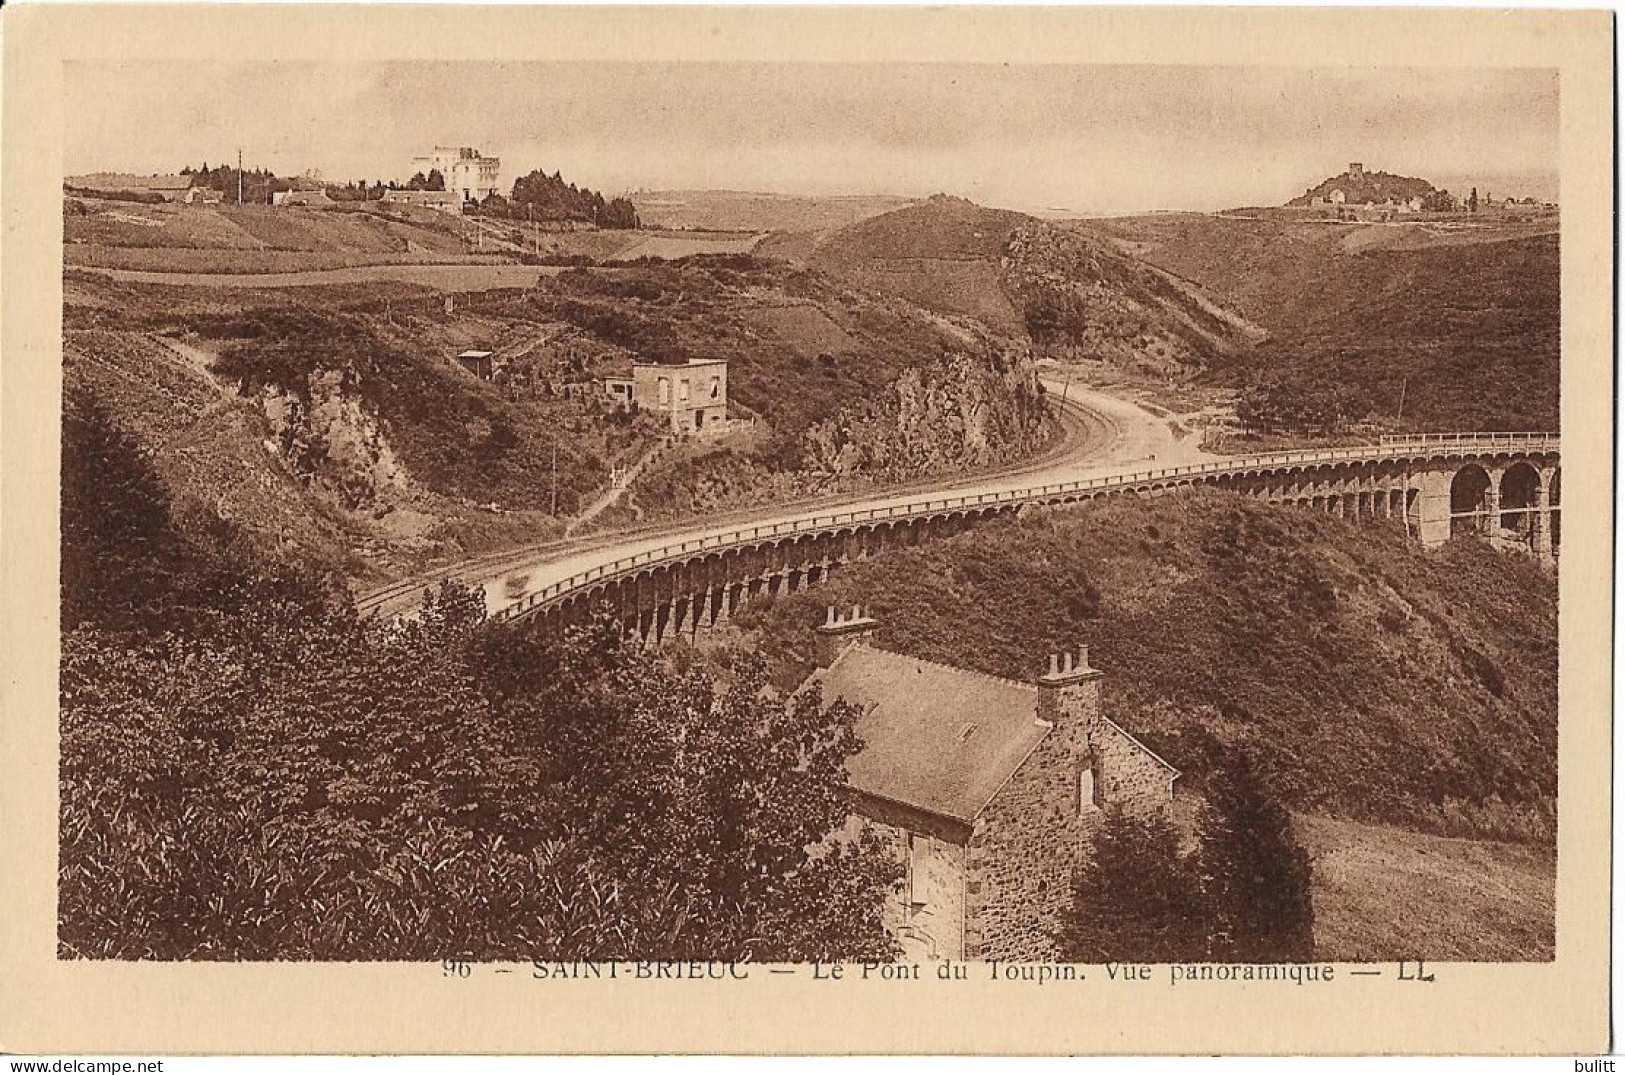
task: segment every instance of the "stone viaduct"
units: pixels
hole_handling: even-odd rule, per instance
[[[493,612],[493,619],[541,618],[563,624],[606,602],[647,641],[713,627],[755,595],[789,593],[820,583],[843,564],[957,532],[990,518],[1011,515],[1029,507],[1070,505],[1108,496],[1157,496],[1201,485],[1351,518],[1389,520],[1429,548],[1468,532],[1554,563],[1560,546],[1560,449],[1556,434],[1478,433],[1385,438],[1376,446],[1271,453],[1003,491],[926,498],[905,504],[810,515],[693,538],[616,559],[608,548],[605,562],[530,593]]]

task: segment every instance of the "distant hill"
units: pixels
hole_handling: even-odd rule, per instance
[[[1398,203],[1414,198],[1424,199],[1436,192],[1436,188],[1426,180],[1380,172],[1369,172],[1359,165],[1352,165],[1344,174],[1328,178],[1287,204],[1293,206],[1309,206],[1316,198],[1334,202],[1333,192],[1341,192],[1345,204],[1379,204],[1390,201]]]
[[[1560,262],[1555,219],[1436,229],[1430,226],[1350,225],[1182,214],[1091,222],[1092,231],[1112,237],[1121,248],[1200,287],[1212,300],[1245,316],[1269,332],[1256,349],[1215,362],[1214,377],[1240,382],[1267,370],[1308,386],[1341,393],[1349,407],[1424,429],[1557,429],[1558,419]]]
[[[1127,363],[1181,365],[1204,365],[1210,356],[1243,347],[1250,339],[1247,323],[1205,299],[1182,281],[1082,229],[1061,227],[1021,213],[987,208],[962,199],[937,194],[926,202],[851,225],[820,243],[807,258],[816,267],[943,312],[975,318],[1000,331],[1029,338],[1039,349]]]
[[[657,227],[755,231],[816,232],[840,228],[864,219],[913,204],[913,199],[883,195],[835,196],[827,197],[783,195],[768,193],[704,190],[637,191],[628,195],[645,225]]]

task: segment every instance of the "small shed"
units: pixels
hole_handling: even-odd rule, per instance
[[[483,380],[490,381],[493,375],[493,355],[491,351],[471,349],[461,352],[456,358],[457,363],[470,373]]]

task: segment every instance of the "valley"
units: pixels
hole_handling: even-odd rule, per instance
[[[558,635],[613,629],[681,668],[760,659],[763,697],[789,699],[817,666],[808,631],[834,606],[864,610],[892,656],[1016,684],[1043,681],[1043,657],[1085,640],[1106,683],[1099,716],[1177,775],[1172,810],[1185,842],[1202,847],[1229,768],[1245,757],[1310,863],[1314,958],[1550,959],[1556,788],[1556,440],[1384,446],[1384,434],[1556,429],[1557,251],[1554,220],[1323,222],[1271,211],[1044,221],[952,197],[821,199],[670,190],[631,198],[645,227],[563,226],[373,202],[339,208],[127,204],[74,195],[65,219],[64,402],[76,496],[108,502],[70,527],[65,621],[84,646],[161,614],[189,624],[246,616],[240,666],[254,667],[307,627],[359,662],[423,659],[415,645],[443,646],[452,704],[499,723],[497,773],[532,764],[508,713],[535,689],[560,713],[582,703],[531,666]],[[322,810],[370,816],[341,780],[304,794]],[[689,393],[704,369],[715,373],[710,417]],[[1474,468],[1494,473],[1470,503],[1455,487]],[[497,683],[483,702],[459,694],[468,675]],[[1520,466],[1536,474],[1534,494],[1507,477]],[[472,822],[481,832],[511,831],[513,818]],[[512,666],[486,643],[520,646]]]

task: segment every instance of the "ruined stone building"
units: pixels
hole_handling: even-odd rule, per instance
[[[681,365],[635,362],[630,377],[612,377],[604,379],[605,392],[614,405],[664,416],[674,434],[683,435],[702,431],[726,421],[728,412],[727,361],[695,359]]]
[[[1099,671],[1089,666],[1086,648],[1050,658],[1050,672],[1029,684],[890,653],[869,643],[879,624],[856,608],[843,616],[831,608],[819,629],[820,666],[806,682],[820,684],[825,703],[841,698],[862,710],[857,729],[865,746],[848,764],[848,783],[856,798],[846,834],[876,831],[894,850],[905,870],[905,882],[886,907],[886,924],[913,958],[1040,960],[1053,956],[1052,935],[1071,897],[1072,874],[1088,850],[1090,835],[1112,804],[1135,810],[1167,809],[1178,772],[1101,712]]]

